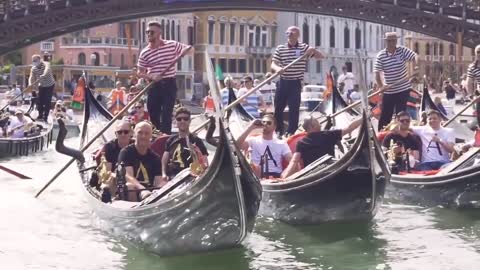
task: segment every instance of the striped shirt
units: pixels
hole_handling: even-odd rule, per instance
[[[274,53],[272,61],[273,61],[282,67],[285,67],[296,59],[305,54],[310,45],[303,43],[298,43],[294,46],[290,46],[287,42],[287,44],[282,44],[277,47]],[[306,68],[307,58],[304,58],[288,69],[282,74],[281,73],[281,78],[287,80],[303,80],[304,75]]]
[[[220,93],[221,95],[222,106],[225,107],[229,105],[229,89],[227,88],[223,88]],[[236,97],[238,97],[237,90],[235,89],[233,89],[234,93],[235,93]]]
[[[476,62],[469,64],[467,71],[467,77],[470,78],[474,79],[478,86],[479,84],[480,86],[480,67],[478,67]]]
[[[255,118],[259,118],[260,116],[258,109],[259,107],[259,97],[257,93],[256,92],[249,95],[246,99],[246,103],[241,104],[247,112]],[[240,97],[245,94],[252,89],[240,88],[242,89],[238,90],[237,98]]]
[[[40,78],[44,73],[46,68],[47,68],[47,64],[43,62],[41,62],[39,66],[33,66],[31,70],[31,74],[32,78],[31,82],[33,83],[39,80],[38,86],[43,87],[50,87],[54,85],[55,84],[55,80],[51,69],[48,69],[47,74],[44,76]]]
[[[147,69],[147,73],[153,75],[158,75],[162,73],[175,58],[179,56],[187,45],[178,42],[173,40],[164,40],[165,44],[157,48],[152,48],[148,46],[141,51],[138,61],[138,67]],[[174,78],[176,74],[176,63],[163,75],[163,78]]]
[[[406,62],[414,59],[416,55],[414,51],[402,46],[398,46],[393,54],[388,53],[386,49],[381,50],[377,55],[374,67],[374,72],[383,72],[386,85],[391,85],[394,83],[401,82],[385,91],[385,94],[393,94],[398,93],[409,90],[411,86],[410,82],[406,79],[407,77],[407,69]]]

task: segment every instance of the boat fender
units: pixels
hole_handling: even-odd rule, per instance
[[[101,189],[102,189],[101,197],[101,201],[104,203],[112,203],[112,195],[108,186],[109,185],[102,185]]]
[[[58,119],[57,122],[58,122],[59,130],[55,146],[56,151],[62,154],[64,154],[74,158],[82,163],[85,163],[85,159],[82,152],[78,150],[71,148],[66,147],[64,144],[64,140],[68,132],[62,119]],[[50,131],[49,136],[52,135]]]

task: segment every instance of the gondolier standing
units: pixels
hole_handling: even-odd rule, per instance
[[[42,61],[40,55],[36,54],[32,56],[32,67],[30,73],[29,81],[29,85],[38,84],[33,86],[38,86],[38,101],[37,106],[39,114],[38,119],[47,122],[48,117],[51,107],[51,101],[55,85],[55,79],[54,79],[50,65],[48,62]]]
[[[398,113],[406,110],[406,106],[409,96],[409,89],[411,88],[411,84],[407,77],[407,70],[406,61],[412,61],[416,70],[418,69],[416,60],[417,54],[413,51],[403,46],[397,46],[397,42],[398,36],[396,32],[387,32],[385,34],[386,48],[382,50],[377,54],[374,69],[376,82],[379,88],[385,89],[381,101],[381,106],[382,110],[378,126],[378,131],[391,122],[394,111]],[[383,72],[384,82],[381,77],[381,73]],[[393,84],[397,85],[390,87]]]
[[[149,43],[147,47],[143,49],[139,56],[138,65],[138,76],[155,82],[148,94],[147,108],[154,126],[162,132],[167,134],[171,134],[172,118],[172,114],[175,102],[177,89],[176,82],[176,65],[173,66],[161,76],[162,72],[166,69],[171,62],[175,60],[177,56],[185,56],[188,46],[173,40],[166,40],[162,39],[161,26],[159,22],[149,22],[146,32]]]
[[[480,86],[480,45],[475,46],[475,61],[469,65],[467,72],[467,90],[469,95],[476,95],[478,94],[478,90]],[[480,103],[477,102],[476,105],[477,125],[480,126],[480,121],[478,121],[480,118]],[[476,82],[476,86],[475,88],[475,84]]]
[[[307,58],[303,59],[285,71],[283,68],[296,59],[305,54],[315,57],[317,59],[321,59],[325,56],[319,51],[305,43],[300,43],[298,40],[300,36],[300,29],[295,26],[290,26],[286,32],[288,38],[288,42],[277,47],[273,56],[271,67],[275,72],[279,72],[281,77],[275,94],[274,105],[275,118],[277,123],[277,132],[282,136],[284,131],[283,118],[283,111],[288,104],[289,110],[289,121],[288,134],[294,134],[297,129],[299,120],[299,110],[301,99],[301,92],[302,84],[307,62]]]

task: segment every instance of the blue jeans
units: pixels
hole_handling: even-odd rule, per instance
[[[441,168],[441,167],[450,162],[442,161],[434,161],[432,162],[423,162],[418,165],[417,165],[415,169],[419,171],[437,170]]]
[[[411,119],[416,120],[418,119],[418,114],[417,109],[413,107],[407,106],[406,108],[406,112],[410,115]]]

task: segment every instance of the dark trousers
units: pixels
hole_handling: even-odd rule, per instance
[[[46,121],[48,117],[50,109],[51,109],[51,101],[53,93],[54,87],[56,85],[53,85],[48,87],[44,87],[40,86],[39,89],[38,100],[37,107],[39,114],[38,119],[42,119]]]
[[[278,83],[274,101],[275,105],[274,115],[277,123],[277,131],[282,135],[284,131],[283,114],[285,108],[288,104],[289,110],[289,114],[288,129],[287,133],[294,134],[298,127],[299,117],[299,111],[301,100],[301,80],[287,80],[281,79]]]
[[[382,128],[390,123],[394,112],[398,113],[402,111],[406,111],[406,106],[409,96],[409,91],[403,91],[403,92],[392,94],[384,94],[382,101],[382,110],[378,125],[379,132]]]
[[[175,102],[177,89],[176,82],[176,78],[165,78],[160,81],[155,83],[153,87],[149,90],[147,104],[147,108],[150,115],[150,119],[153,125],[159,130],[163,133],[171,134],[172,120],[172,115]]]

